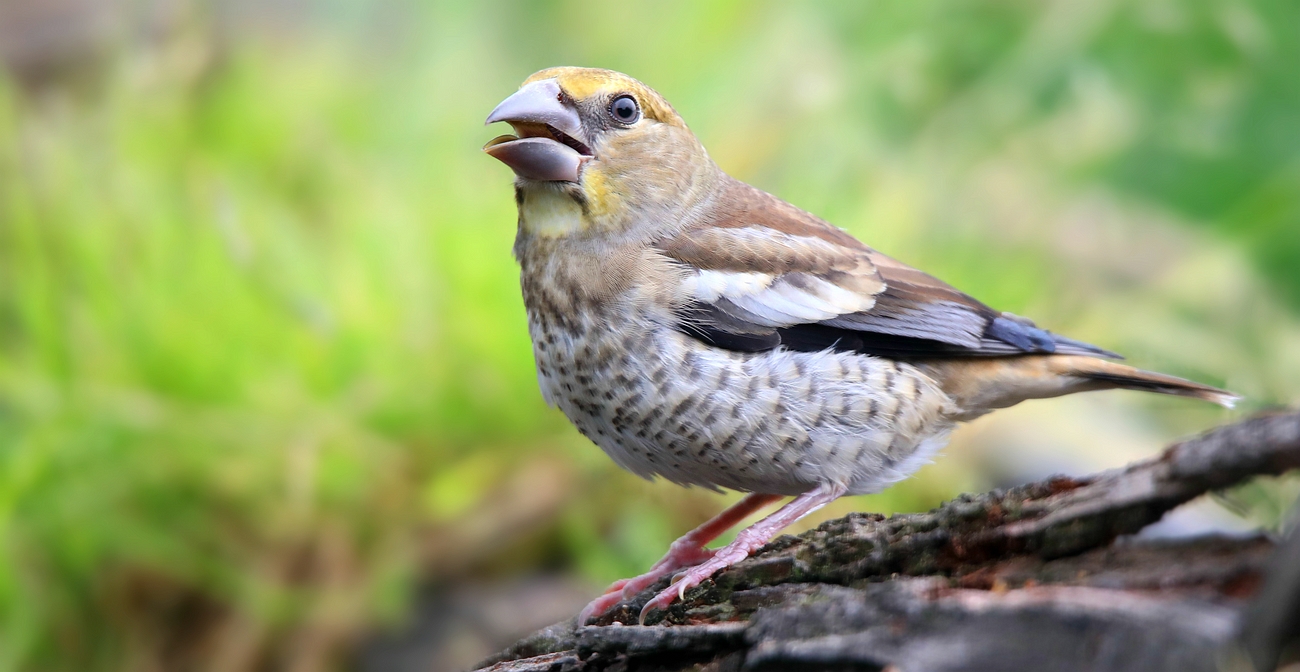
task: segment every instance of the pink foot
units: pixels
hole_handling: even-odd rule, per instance
[[[684,595],[687,590],[698,585],[718,572],[745,559],[753,552],[764,546],[773,534],[764,536],[752,534],[754,527],[741,531],[736,540],[716,552],[706,561],[688,569],[677,576],[671,585],[659,593],[644,606],[640,614],[639,623],[644,626],[647,614],[657,609],[664,609],[677,600],[684,600]]]
[[[768,517],[741,531],[733,542],[715,552],[708,560],[682,573],[677,581],[651,599],[642,609],[639,623],[644,625],[647,615],[657,609],[665,609],[676,600],[683,599],[686,590],[698,585],[718,572],[739,562],[763,546],[787,526],[843,495],[847,488],[834,484],[823,484],[799,496]]]
[[[645,573],[636,577],[617,581],[608,588],[605,593],[588,604],[579,614],[578,623],[583,626],[593,618],[602,615],[621,602],[635,596],[661,579],[679,570],[697,565],[708,560],[714,555],[714,551],[697,546],[682,544],[683,539],[673,543],[668,553]]]
[[[617,581],[608,588],[603,595],[590,603],[579,613],[578,625],[585,625],[591,618],[602,615],[623,600],[634,596],[649,587],[662,578],[679,570],[697,565],[711,559],[715,552],[703,547],[708,543],[758,509],[780,499],[778,495],[750,494],[716,516],[674,542],[666,555],[647,572],[637,577]]]

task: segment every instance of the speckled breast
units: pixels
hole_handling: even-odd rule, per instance
[[[541,390],[547,402],[561,409],[577,428],[623,467],[644,477],[661,476],[677,483],[785,495],[799,494],[824,481],[844,483],[852,494],[875,492],[913,473],[942,445],[951,427],[949,398],[923,373],[907,364],[852,353],[775,351],[743,354],[708,346],[673,329],[666,317],[618,300],[566,315],[552,309],[545,297],[525,295]]]

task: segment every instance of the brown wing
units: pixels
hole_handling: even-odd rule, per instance
[[[779,346],[800,350],[843,349],[900,358],[943,356],[991,356],[1051,352],[1115,356],[1099,348],[1051,334],[1022,319],[996,311],[942,281],[871,249],[843,231],[760,190],[733,179],[716,202],[729,204],[725,212],[715,212],[701,224],[657,243],[661,252],[684,266],[687,274],[680,288],[680,329],[717,347],[754,352]]]

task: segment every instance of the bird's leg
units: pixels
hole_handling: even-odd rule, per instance
[[[593,601],[584,608],[578,618],[578,624],[585,624],[591,618],[602,614],[626,598],[634,596],[663,577],[684,568],[691,567],[706,561],[713,556],[714,551],[704,548],[705,545],[739,523],[755,511],[780,499],[778,495],[750,494],[701,525],[672,543],[668,552],[645,573],[639,576],[618,581],[611,585],[602,596]]]
[[[800,519],[842,496],[846,490],[844,485],[825,483],[791,501],[774,513],[740,532],[733,542],[714,552],[708,560],[683,572],[674,583],[650,600],[642,610],[639,621],[643,624],[648,613],[655,609],[664,609],[675,600],[683,598],[686,590],[699,584],[719,571],[745,559],[753,552],[763,546],[785,528]]]

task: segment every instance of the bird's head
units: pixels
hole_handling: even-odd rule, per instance
[[[543,70],[529,77],[517,92],[501,102],[487,118],[487,123],[507,122],[516,134],[499,136],[484,146],[484,151],[508,165],[515,173],[522,226],[549,235],[615,231],[643,225],[646,218],[667,220],[706,191],[715,169],[706,152],[675,111],[657,92],[625,74],[599,69],[564,67]],[[571,223],[573,207],[581,214],[579,224]],[[565,223],[555,221],[563,214]]]

